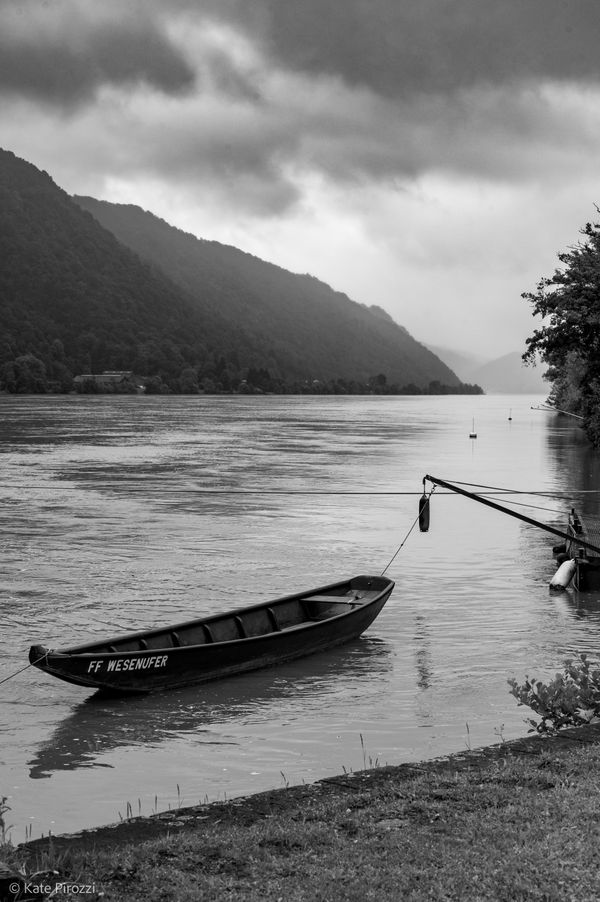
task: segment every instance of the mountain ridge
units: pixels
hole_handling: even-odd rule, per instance
[[[380,308],[371,308],[349,298],[312,275],[293,273],[237,248],[197,237],[174,227],[155,215],[134,204],[116,204],[76,195],[74,200],[93,215],[121,241],[145,259],[157,265],[190,294],[198,293],[199,303],[222,311],[225,304],[227,317],[242,322],[246,329],[253,329],[266,320],[275,343],[291,331],[302,345],[315,340],[310,334],[317,324],[321,342],[327,332],[337,331],[337,340],[328,342],[327,357],[338,374],[344,376],[348,370],[346,349],[352,348],[357,357],[370,344],[371,355],[377,356],[379,369],[390,381],[402,383],[414,382],[424,388],[432,379],[457,387],[460,381],[454,372]],[[347,325],[353,320],[354,327],[363,330],[357,344]],[[327,372],[315,373],[316,378],[331,378],[334,374],[330,366]],[[274,349],[257,337],[264,354]],[[376,374],[363,370],[358,375],[363,381]]]
[[[147,390],[184,392],[229,391],[440,392],[469,390],[452,371],[382,310],[357,303],[314,277],[292,273],[239,250],[184,233],[135,206],[120,207],[88,198],[87,205],[107,218],[126,217],[120,228],[126,240],[106,225],[54,183],[50,175],[8,151],[0,149],[0,391],[72,391],[74,375],[108,370],[131,371],[143,379]]]

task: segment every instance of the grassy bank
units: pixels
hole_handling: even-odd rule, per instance
[[[174,902],[238,900],[245,902],[308,900],[357,900],[507,900],[573,900],[583,902],[600,899],[600,728],[587,727],[567,731],[551,740],[534,737],[423,764],[381,768],[222,803],[171,812],[73,836],[34,841],[15,851],[29,870],[51,863],[69,878],[92,889],[79,897],[91,902],[101,889],[106,900],[170,900]]]

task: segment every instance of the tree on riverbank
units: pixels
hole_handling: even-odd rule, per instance
[[[587,223],[580,231],[582,238],[576,246],[558,255],[562,268],[556,270],[551,278],[542,278],[534,292],[523,293],[523,297],[533,305],[533,314],[543,318],[544,323],[526,342],[528,346],[523,358],[526,363],[533,363],[538,357],[549,366],[546,376],[552,383],[551,397],[556,407],[582,415],[587,434],[596,446],[600,446],[600,223]]]

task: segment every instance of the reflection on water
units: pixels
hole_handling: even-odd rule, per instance
[[[573,505],[588,518],[598,520],[600,513],[598,490],[600,486],[600,457],[587,440],[581,428],[574,426],[563,418],[555,417],[547,433],[547,443],[556,471],[557,481],[571,497],[565,500],[565,522],[567,510]]]
[[[427,624],[424,617],[417,615],[415,618],[415,633],[414,637],[416,668],[418,677],[417,680],[417,686],[421,689],[426,690],[430,688],[432,674],[431,667],[431,655]]]
[[[569,511],[574,510],[583,519],[588,535],[587,540],[597,544],[600,534],[600,455],[586,439],[583,430],[567,418],[555,416],[552,428],[548,430],[547,441],[559,478],[563,480],[565,496],[560,514],[556,519],[555,525],[562,530],[567,529]],[[576,595],[576,606],[581,614],[585,609],[594,610],[595,594],[589,590]]]
[[[567,494],[588,516],[597,516],[597,496],[579,493],[598,487],[599,462],[578,431],[543,412],[529,410],[536,399],[513,397],[331,398],[307,397],[156,398],[0,397],[0,545],[1,677],[24,666],[30,643],[65,645],[213,613],[384,568],[414,521],[425,472],[447,479]],[[186,803],[269,788],[287,781],[299,783],[364,765],[361,735],[370,758],[393,762],[420,759],[495,741],[501,724],[506,738],[526,733],[524,714],[507,690],[507,677],[552,674],[565,657],[600,647],[600,597],[589,593],[549,595],[554,537],[457,496],[435,492],[428,534],[413,532],[388,572],[397,586],[381,615],[362,639],[345,648],[270,670],[149,698],[102,700],[31,669],[2,686],[0,709],[2,783],[16,828],[59,832],[116,820],[126,801],[157,799],[165,808],[179,783]],[[546,510],[532,515],[562,526],[569,500],[537,499]],[[478,440],[467,438],[475,417]]]
[[[600,593],[598,590],[582,591],[577,591],[570,587],[558,596],[557,603],[563,606],[565,610],[569,612],[569,615],[576,619],[600,625]]]
[[[377,679],[383,692],[391,669],[389,644],[372,637],[365,637],[342,648],[277,667],[238,676],[203,686],[201,695],[196,686],[163,694],[135,697],[106,699],[99,694],[92,695],[74,709],[72,714],[63,720],[46,742],[42,744],[29,764],[31,778],[48,777],[55,770],[71,770],[81,767],[102,766],[99,757],[108,750],[135,745],[157,745],[162,741],[186,734],[196,742],[211,745],[234,745],[233,740],[218,738],[212,727],[234,719],[261,718],[269,708],[299,696],[307,708],[318,709],[334,688],[343,682],[347,691],[366,679]]]

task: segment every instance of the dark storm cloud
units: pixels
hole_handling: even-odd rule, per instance
[[[43,126],[53,147],[67,143],[73,161],[78,154],[84,168],[94,158],[99,178],[147,177],[199,195],[204,189],[263,215],[278,214],[299,204],[313,175],[331,184],[360,186],[374,182],[395,188],[430,172],[513,182],[560,171],[566,166],[591,165],[600,111],[597,92],[580,88],[598,83],[600,71],[600,0],[101,0],[0,0],[0,92],[11,94],[15,138],[28,131],[30,147]],[[22,97],[38,101],[39,114],[34,121]],[[118,92],[105,92],[100,103],[95,102],[103,85],[123,88]],[[55,115],[65,109],[78,114],[67,117]],[[134,90],[140,83],[155,90]]]
[[[563,166],[566,153],[588,139],[585,107],[560,103],[556,90],[577,91],[583,83],[600,84],[600,3],[596,0],[292,0],[203,0],[201,15],[222,21],[245,36],[260,50],[265,70],[289,77],[288,104],[270,94],[265,100],[280,118],[287,118],[286,146],[282,156],[339,182],[412,177],[436,169],[493,178],[523,179],[547,165]],[[177,0],[179,8],[198,12],[198,4]]]
[[[388,97],[417,92],[447,93],[484,83],[497,84],[518,80],[598,80],[600,73],[600,6],[596,0],[409,0],[293,0],[254,0],[253,4],[223,0],[213,5],[214,15],[227,15],[260,36],[273,57],[283,66],[309,73],[339,75],[349,84],[365,86]]]
[[[70,103],[91,96],[99,85],[142,81],[170,94],[188,88],[193,82],[192,63],[176,45],[169,32],[169,23],[184,14],[197,27],[208,21],[222,20],[257,43],[272,66],[314,76],[338,76],[351,86],[364,87],[387,98],[406,98],[416,93],[449,94],[483,84],[496,85],[514,81],[563,80],[597,80],[600,73],[600,6],[596,0],[362,0],[150,0],[97,4],[67,0],[50,0],[43,4],[22,0],[21,4],[0,0],[0,89],[45,99]],[[76,14],[75,41],[71,26],[48,33],[48,28],[35,27],[62,20],[69,22],[69,10]],[[241,87],[231,76],[231,88]]]
[[[563,80],[598,80],[600,73],[600,7],[597,0],[361,0],[169,0],[134,0],[120,5],[108,0],[95,8],[85,0],[73,5],[70,0],[50,0],[43,4],[22,0],[21,4],[0,0],[0,88],[48,100],[72,102],[91,96],[98,85],[144,81],[167,93],[189,89],[198,60],[188,60],[169,33],[169,23],[183,14],[197,27],[210,20],[222,20],[257,43],[273,66],[314,76],[338,76],[351,86],[364,87],[387,98],[406,98],[416,93],[449,94],[483,84],[497,85],[512,81]],[[49,34],[46,26],[53,21],[67,21],[67,27]],[[241,87],[231,72],[230,83],[233,89]],[[75,28],[69,26],[69,10],[74,12]],[[98,8],[107,12],[102,18],[97,15]]]
[[[0,91],[66,107],[78,105],[91,99],[101,85],[121,85],[145,83],[165,93],[174,94],[189,90],[194,82],[194,72],[180,50],[153,23],[141,21],[105,21],[85,23],[80,18],[53,29],[39,28],[40,20],[28,21],[29,17],[24,13],[16,28],[5,27],[0,17]],[[53,24],[51,16],[47,14],[46,24]],[[3,4],[0,10],[8,8]]]

